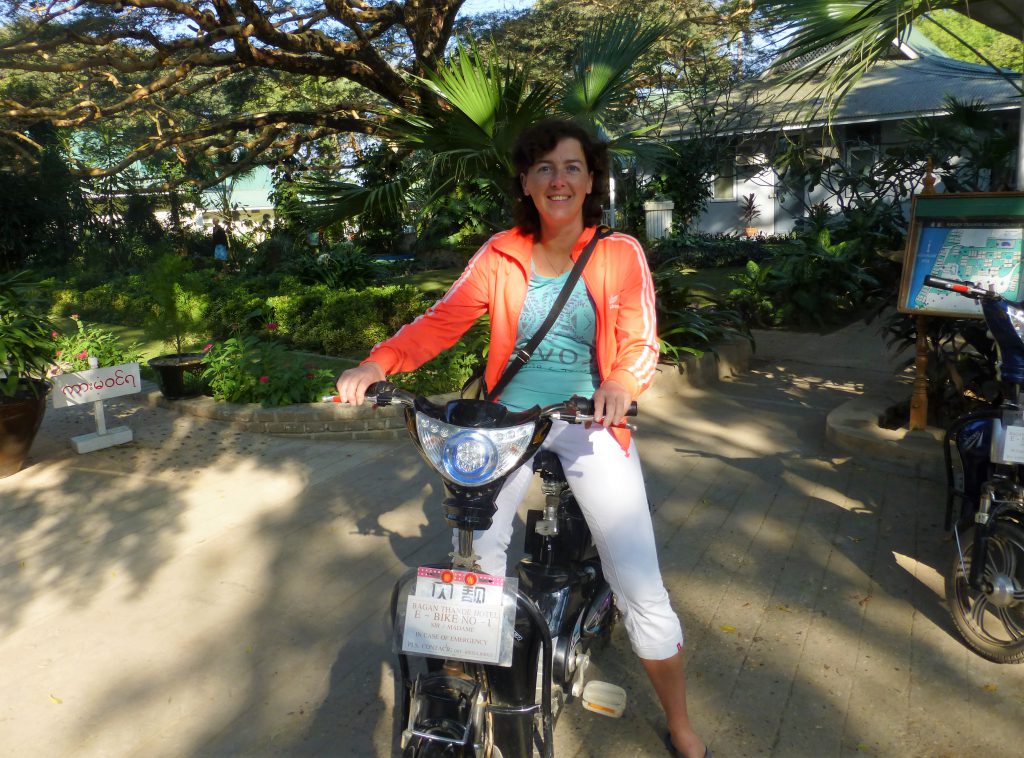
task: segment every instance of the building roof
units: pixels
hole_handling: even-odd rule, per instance
[[[267,166],[255,166],[252,171],[227,181],[231,191],[230,203],[232,207],[237,207],[241,210],[263,210],[275,207],[270,197],[273,190],[272,174]],[[219,209],[221,201],[220,197],[223,185],[219,185],[203,192],[204,204],[211,209]]]
[[[940,115],[947,112],[946,97],[951,94],[961,101],[979,102],[993,110],[1021,109],[1022,96],[1003,75],[988,66],[963,62],[950,58],[926,42],[914,38],[912,46],[900,48],[912,59],[884,60],[871,67],[840,102],[831,119],[827,118],[827,105],[820,96],[821,82],[817,80],[795,85],[785,85],[763,80],[748,81],[739,86],[729,105],[718,106],[724,120],[728,119],[716,133],[724,135],[803,129],[821,126],[830,121],[833,125],[902,120],[915,117]],[[683,106],[670,110],[664,121],[662,135],[669,138],[691,132],[689,107]],[[1009,76],[1020,77],[1019,73],[1008,71]]]

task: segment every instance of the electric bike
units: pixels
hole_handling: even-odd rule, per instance
[[[410,569],[395,585],[390,603],[400,682],[397,709],[401,727],[400,748],[402,757],[457,756],[480,758],[529,758],[534,755],[553,756],[553,725],[564,705],[578,697],[589,710],[618,717],[625,706],[625,691],[609,683],[585,680],[592,650],[608,641],[617,611],[586,521],[568,486],[557,455],[539,449],[556,419],[576,424],[594,420],[592,401],[579,397],[551,406],[514,413],[498,403],[458,399],[440,405],[381,381],[368,387],[367,398],[376,405],[403,404],[407,429],[423,458],[443,477],[445,494],[443,513],[458,537],[449,562]],[[533,470],[540,475],[545,502],[543,510],[529,510],[523,557],[509,578],[482,574],[473,551],[474,532],[491,527],[495,498],[508,476],[533,458]]]
[[[1024,418],[1020,403],[1021,387],[1024,382],[1024,303],[1013,302],[971,283],[929,276],[924,279],[925,285],[950,291],[977,301],[998,350],[997,370],[1002,398],[1000,406],[967,413],[956,420],[945,435],[944,453],[948,487],[945,527],[953,532],[957,554],[945,576],[945,592],[954,624],[968,646],[985,658],[998,663],[1019,663],[1024,661],[1024,469]]]

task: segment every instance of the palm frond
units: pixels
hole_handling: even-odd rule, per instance
[[[563,113],[602,129],[609,115],[616,112],[631,92],[633,81],[633,69],[638,59],[668,33],[669,26],[659,23],[653,23],[631,16],[623,16],[610,22],[600,22],[582,39],[570,79],[562,91],[559,106]]]
[[[408,204],[406,199],[411,183],[407,175],[366,187],[354,183],[322,179],[306,180],[298,182],[301,195],[305,198],[305,207],[310,218],[317,225],[326,226],[367,213],[401,216],[407,212]]]

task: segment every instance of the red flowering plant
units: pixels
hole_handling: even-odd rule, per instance
[[[208,383],[214,397],[220,400],[239,403],[259,403],[266,406],[278,406],[291,404],[315,402],[333,390],[334,374],[326,369],[316,369],[288,351],[282,344],[251,336],[233,337],[223,342],[209,345],[205,352],[203,377]]]
[[[96,357],[99,366],[112,366],[141,361],[142,355],[139,343],[124,344],[115,334],[94,326],[89,326],[74,313],[71,317],[76,325],[76,331],[63,335],[54,331],[50,333],[53,340],[53,368],[49,371],[50,375],[86,370],[90,367],[88,358]]]

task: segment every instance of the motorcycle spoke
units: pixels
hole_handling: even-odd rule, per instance
[[[990,541],[989,548],[989,564],[992,569],[992,574],[1007,573],[1013,573],[1010,569],[1013,563],[1013,550],[1007,539],[1000,537]],[[996,560],[997,555],[999,560]]]
[[[982,593],[978,593],[974,597],[974,601],[969,610],[968,616],[975,626],[984,633],[985,629],[984,619],[986,607],[989,605],[987,597]]]
[[[1011,638],[1010,642],[1019,642],[1024,640],[1024,629],[1013,616],[1010,608],[998,608],[995,612],[1001,621],[1007,633]]]

